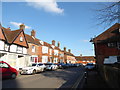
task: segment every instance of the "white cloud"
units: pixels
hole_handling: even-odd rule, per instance
[[[19,27],[22,23],[15,22],[11,22],[9,23],[18,28],[19,28]],[[31,27],[26,25],[25,24],[25,29],[31,29]]]
[[[83,40],[83,42],[89,42],[89,40]]]
[[[50,12],[54,13],[61,14],[64,12],[64,9],[59,8],[57,3],[56,0],[34,0],[34,3],[33,0],[27,0],[25,1],[29,4],[28,5],[38,9],[42,9],[46,11],[46,12]]]

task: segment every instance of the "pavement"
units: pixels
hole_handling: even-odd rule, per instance
[[[103,79],[97,72],[98,71],[93,70],[91,71],[87,71],[87,72],[86,76],[87,74],[87,78],[83,77],[85,78],[84,81],[84,86],[83,84],[82,90],[84,90],[90,88],[109,88],[107,84]],[[79,84],[78,89],[79,90],[81,88]]]

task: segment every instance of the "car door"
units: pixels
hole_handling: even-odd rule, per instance
[[[38,64],[39,71],[42,71],[42,64]]]
[[[8,64],[4,63],[0,63],[0,65],[2,72],[2,77],[10,77],[12,72],[11,73],[10,66]]]

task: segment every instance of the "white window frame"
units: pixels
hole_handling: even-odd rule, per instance
[[[0,50],[4,50],[5,43],[3,42],[5,41],[0,40]]]
[[[35,52],[35,47],[36,46],[32,45],[32,52]]]
[[[48,47],[44,46],[42,46],[42,52],[43,54],[47,53],[48,55]]]
[[[120,42],[117,42],[117,48],[120,49]]]

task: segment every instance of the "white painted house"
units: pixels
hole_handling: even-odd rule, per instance
[[[23,29],[22,30],[22,26],[21,24],[20,29],[12,31],[11,32],[10,28],[7,29],[1,26],[0,27],[0,60],[4,61],[8,63],[13,67],[17,69],[19,69],[28,65],[29,55],[27,53],[28,44],[27,44]]]

